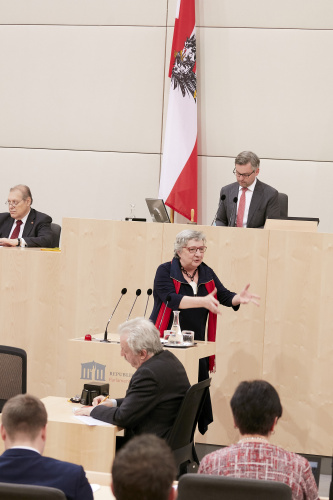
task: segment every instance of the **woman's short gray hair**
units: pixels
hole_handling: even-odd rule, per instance
[[[156,354],[162,351],[162,346],[159,333],[155,326],[151,321],[141,317],[139,317],[122,323],[118,328],[118,332],[120,335],[125,334],[127,335],[127,343],[131,350],[136,354],[140,353],[142,350],[146,350],[148,354]]]
[[[206,238],[204,233],[200,231],[189,230],[187,229],[182,231],[176,235],[176,239],[174,245],[174,257],[179,259],[178,252],[180,252],[183,247],[186,247],[188,242],[193,239],[197,241],[201,241],[201,239],[205,245],[206,241]]]

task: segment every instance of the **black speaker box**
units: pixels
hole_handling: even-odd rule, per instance
[[[96,382],[91,384],[87,383],[84,384],[84,389],[86,389],[89,391],[96,391],[97,393],[97,395],[105,395],[105,396],[109,395],[109,384],[107,383],[100,383]]]

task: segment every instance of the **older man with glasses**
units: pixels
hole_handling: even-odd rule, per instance
[[[54,247],[54,236],[51,227],[52,218],[44,213],[37,211],[31,207],[32,201],[32,196],[29,187],[25,185],[17,185],[10,189],[7,201],[5,202],[8,207],[9,212],[0,213],[0,246],[15,247],[45,247],[50,248]]]
[[[276,219],[280,217],[280,209],[278,195],[278,191],[272,187],[260,181],[257,177],[260,170],[260,160],[255,153],[248,151],[244,151],[237,156],[235,160],[235,167],[233,171],[237,181],[221,188],[220,199],[216,219],[216,226],[224,226],[256,228],[263,228],[267,218]]]

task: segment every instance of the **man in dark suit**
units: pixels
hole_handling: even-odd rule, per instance
[[[223,226],[257,228],[263,228],[267,218],[276,219],[280,217],[280,211],[278,195],[278,191],[272,187],[260,181],[257,177],[259,173],[260,160],[254,152],[244,151],[237,156],[235,160],[235,168],[233,172],[236,176],[237,182],[225,186],[221,189],[220,196],[220,202],[216,218],[216,226]]]
[[[0,213],[0,246],[9,246],[14,247],[18,246],[25,247],[45,247],[50,248],[54,247],[54,236],[51,227],[52,218],[45,214],[37,211],[31,208],[32,200],[31,192],[28,186],[22,185],[18,185],[10,189],[7,202],[10,213]]]
[[[103,395],[95,398],[93,408],[82,408],[75,412],[80,415],[90,415],[97,419],[125,428],[125,441],[136,435],[144,433],[152,433],[163,438],[167,438],[170,432],[182,401],[190,385],[185,369],[176,356],[168,350],[163,349],[160,340],[159,333],[152,322],[143,318],[137,318],[126,322],[119,326],[121,354],[136,370],[131,379],[125,397],[120,399],[109,399],[102,403]]]
[[[0,482],[53,487],[63,491],[68,500],[93,500],[93,494],[82,466],[42,456],[46,440],[47,413],[45,407],[41,401],[33,396],[26,394],[22,394],[12,398],[5,403],[2,414],[2,421],[0,429],[1,435],[4,442],[6,451],[0,457]]]

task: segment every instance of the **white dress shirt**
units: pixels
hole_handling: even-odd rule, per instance
[[[246,228],[247,226],[247,222],[249,209],[252,198],[253,193],[257,180],[256,176],[254,181],[251,185],[247,187],[247,191],[245,193],[245,207],[242,227]],[[240,185],[239,188],[238,198],[237,205],[237,212],[238,214],[238,210],[241,194],[242,196],[242,189],[243,189]]]

